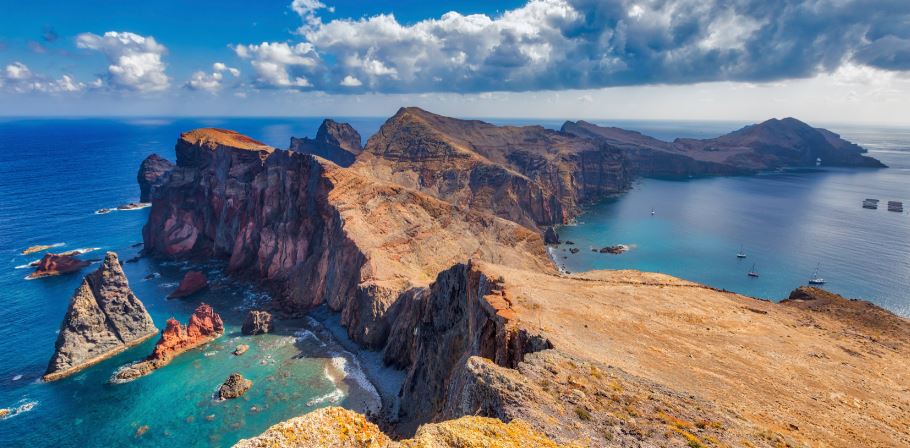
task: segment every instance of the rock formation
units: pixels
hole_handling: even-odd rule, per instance
[[[219,389],[218,395],[220,399],[232,399],[240,397],[250,389],[253,384],[251,380],[246,379],[239,373],[232,373]]]
[[[354,163],[355,159],[362,151],[361,135],[349,124],[336,122],[330,119],[325,119],[318,130],[315,139],[305,138],[300,139],[292,137],[289,148],[291,151],[314,155],[327,159],[343,167],[347,167]]]
[[[53,244],[49,245],[37,245],[31,246],[25,249],[20,252],[21,255],[27,255],[38,252],[44,251],[62,244]]]
[[[302,416],[274,425],[261,435],[254,438],[241,440],[234,448],[300,447],[395,448],[457,448],[504,447],[551,448],[576,446],[557,444],[519,420],[506,423],[496,419],[479,417],[465,417],[452,421],[423,426],[413,439],[393,441],[376,426],[360,414],[338,407],[330,407],[317,410]]]
[[[68,255],[46,253],[38,263],[34,272],[27,277],[33,279],[66,274],[78,271],[91,264],[89,261],[82,260]]]
[[[579,212],[581,204],[624,191],[629,187],[631,178],[625,166],[621,151],[600,143],[536,126],[519,127],[497,126],[480,121],[448,118],[413,107],[401,109],[383,125],[377,134],[370,138],[352,169],[423,192],[457,205],[491,212],[496,215],[532,228],[565,223]]]
[[[108,252],[103,262],[96,271],[86,276],[75,292],[60,328],[53,354],[44,376],[45,381],[57,380],[110,357],[155,335],[157,331],[151,318],[141,301],[133,294],[115,253]]]
[[[147,374],[170,363],[177,355],[205,344],[221,336],[224,331],[223,323],[220,316],[208,305],[203,303],[199,305],[191,316],[188,325],[184,327],[175,318],[170,318],[167,322],[166,328],[162,331],[161,336],[152,353],[143,361],[121,368],[115,375],[116,380],[123,381],[131,380]]]
[[[882,163],[871,157],[863,155],[866,150],[825,129],[814,128],[794,118],[786,118],[781,120],[773,119],[712,139],[677,139],[672,142],[665,142],[636,132],[613,127],[602,127],[583,121],[565,123],[561,128],[563,132],[601,142],[622,150],[634,173],[646,176],[681,176],[747,174],[790,166],[816,166],[817,162],[824,166],[885,167]]]
[[[236,357],[242,355],[248,351],[249,347],[248,345],[244,344],[239,344],[235,349],[233,353]]]
[[[140,202],[145,203],[150,202],[152,197],[152,190],[163,182],[167,173],[174,167],[173,163],[161,157],[157,154],[152,154],[142,161],[137,175],[137,179],[140,189]]]
[[[176,290],[169,294],[168,298],[172,299],[188,297],[208,287],[208,280],[205,274],[200,271],[188,271],[179,284]]]
[[[560,244],[560,239],[558,234],[552,226],[546,228],[543,238],[544,238],[544,243],[550,245]]]
[[[269,312],[256,310],[252,310],[248,312],[246,317],[242,326],[242,333],[246,335],[254,335],[268,333],[272,330],[272,317]]]

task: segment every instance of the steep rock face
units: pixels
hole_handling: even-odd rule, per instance
[[[629,161],[631,169],[637,174],[648,176],[676,176],[745,174],[791,166],[815,166],[819,159],[822,166],[884,167],[878,160],[864,155],[866,150],[841,138],[828,130],[815,128],[793,118],[768,120],[713,139],[677,139],[672,142],[665,142],[636,132],[613,127],[603,127],[582,121],[565,123],[562,127],[563,132],[601,142],[621,149]]]
[[[170,363],[176,356],[191,349],[205,344],[221,336],[224,331],[222,319],[209,305],[202,303],[195,310],[186,326],[181,325],[176,319],[171,318],[167,321],[167,325],[153,351],[145,360],[121,369],[115,375],[116,379],[122,381],[128,381],[147,374]]]
[[[260,153],[220,142],[215,149],[194,144],[184,136],[178,142],[178,160],[166,183],[159,188],[143,233],[146,252],[160,256],[189,258],[228,257],[228,271],[265,282],[278,293],[277,306],[284,312],[295,316],[323,303],[342,314],[342,322],[357,341],[380,349],[388,337],[390,325],[401,306],[394,305],[411,290],[429,285],[440,271],[471,258],[547,271],[553,270],[537,232],[478,211],[467,210],[400,186],[383,183],[305,154],[277,150],[260,157]]]
[[[38,263],[34,272],[27,277],[33,279],[66,274],[78,271],[92,263],[76,258],[71,255],[46,253]]]
[[[253,335],[269,333],[272,328],[272,316],[268,311],[250,310],[247,315],[242,326],[242,333],[246,335]]]
[[[151,201],[152,193],[152,189],[164,182],[164,176],[174,167],[173,163],[163,158],[157,154],[152,154],[142,161],[136,178],[140,188],[140,202],[146,203]]]
[[[291,138],[289,150],[319,156],[335,163],[344,168],[354,163],[356,156],[362,152],[361,135],[349,123],[340,123],[326,118],[320,126],[314,139],[306,138]]]
[[[578,213],[580,204],[623,191],[629,186],[630,179],[620,151],[599,143],[535,126],[521,127],[497,126],[479,121],[454,119],[433,114],[417,108],[402,108],[382,126],[379,132],[369,139],[353,168],[373,176],[428,193],[443,200],[473,209],[487,210],[499,216],[529,227],[563,224]]]
[[[81,285],[76,290],[61,326],[55,346],[55,351],[49,363],[44,378],[46,382],[62,378],[116,354],[155,335],[157,331],[151,318],[141,301],[133,294],[115,252],[108,252],[103,262],[96,271],[86,276]]]
[[[206,275],[200,271],[188,271],[179,284],[176,290],[169,294],[167,298],[184,298],[194,294],[208,287],[208,280]]]

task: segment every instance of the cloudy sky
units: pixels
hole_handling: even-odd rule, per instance
[[[628,118],[756,120],[787,115],[821,122],[910,123],[910,0],[646,0],[414,1],[294,0],[253,2],[240,0],[170,0],[147,2],[88,0],[77,2],[0,0],[0,115],[260,115],[337,116],[390,115],[401,105],[420,105],[441,113],[477,117]]]

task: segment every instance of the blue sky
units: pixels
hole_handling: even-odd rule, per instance
[[[439,2],[296,0],[274,1],[196,0],[143,2],[90,0],[77,2],[0,0],[0,115],[388,115],[402,105],[417,105],[459,116],[589,118],[754,119],[788,115],[829,122],[910,123],[910,114],[904,106],[910,98],[910,4],[905,0],[556,0]]]

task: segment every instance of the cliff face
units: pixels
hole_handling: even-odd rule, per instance
[[[410,298],[409,290],[430,284],[439,272],[470,257],[546,271],[553,270],[537,232],[477,211],[467,210],[399,186],[386,184],[305,154],[274,150],[260,157],[260,151],[231,146],[232,135],[221,141],[214,137],[217,131],[209,130],[209,145],[195,144],[183,136],[177,144],[178,160],[167,181],[154,194],[149,220],[143,231],[146,252],[167,257],[228,257],[230,272],[264,281],[279,293],[278,306],[286,313],[298,315],[322,303],[342,313],[342,321],[355,339],[372,347],[383,347],[395,314],[402,308],[395,303]]]
[[[162,183],[166,174],[174,167],[173,163],[161,157],[157,154],[152,154],[142,161],[136,178],[140,188],[140,202],[146,203],[151,201],[151,190]]]
[[[629,186],[630,178],[619,151],[598,143],[535,126],[522,127],[496,126],[479,121],[454,119],[433,114],[417,108],[402,108],[382,126],[379,132],[368,140],[363,153],[352,167],[371,176],[393,182],[468,208],[490,211],[496,215],[532,228],[565,223],[578,212],[581,203],[624,191]]]
[[[157,331],[151,318],[141,301],[133,294],[115,253],[108,252],[103,262],[96,271],[86,276],[79,288],[75,292],[59,332],[54,351],[44,377],[47,382],[62,378],[118,353],[155,335]]]
[[[291,138],[290,147],[291,151],[320,156],[343,167],[347,167],[354,163],[355,159],[362,151],[361,135],[349,124],[336,122],[330,119],[325,119],[318,130],[315,139],[305,138]]]
[[[612,127],[603,127],[582,121],[565,123],[562,127],[563,132],[607,144],[622,150],[629,161],[631,169],[637,174],[647,176],[726,175],[735,174],[746,174],[786,167],[815,166],[818,161],[822,166],[885,167],[879,160],[863,155],[866,150],[841,138],[828,130],[815,128],[793,118],[786,118],[781,120],[773,119],[712,139],[677,139],[672,142],[666,142],[635,132]]]

